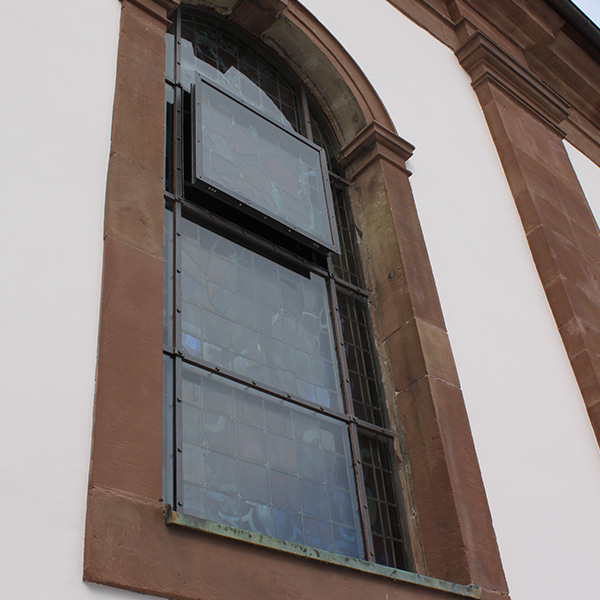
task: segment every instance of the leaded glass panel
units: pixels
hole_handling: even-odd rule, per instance
[[[181,232],[182,246],[182,346],[189,355],[275,388],[329,408],[341,410],[341,396],[338,370],[335,356],[330,309],[325,280],[314,274],[305,276],[276,263],[187,219],[183,219]]]
[[[355,485],[352,471],[348,430],[345,424],[185,364],[183,370],[183,439],[182,443],[183,509],[187,514],[290,541],[354,557],[362,557],[364,552],[360,531]]]
[[[361,434],[359,438],[364,482],[366,492],[375,557],[377,563],[392,566],[405,564],[401,527],[399,520],[399,507],[396,495],[390,457],[393,456],[393,449],[389,440],[385,440]]]
[[[366,303],[365,299],[338,288],[338,301],[346,361],[350,381],[350,385],[355,415],[361,419],[379,425],[384,424],[380,401],[380,393],[378,381],[378,372],[373,357],[372,337],[368,326],[369,321]]]
[[[291,83],[258,52],[232,32],[223,30],[219,24],[204,17],[198,17],[190,12],[183,12],[182,17],[182,83],[189,91],[195,82],[195,73],[198,72],[218,84],[238,94],[253,106],[268,114],[277,121],[287,125],[299,132],[303,132],[303,120],[300,116],[300,93],[297,85]]]

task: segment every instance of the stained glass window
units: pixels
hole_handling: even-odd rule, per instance
[[[163,471],[165,502],[188,518],[216,523],[229,528],[403,569],[406,564],[400,514],[402,503],[395,481],[394,434],[387,427],[386,409],[370,324],[368,294],[363,288],[358,236],[333,130],[300,81],[263,48],[223,21],[188,6],[181,10],[168,40],[165,183],[163,352],[164,356],[164,438]],[[322,254],[340,240],[341,254]]]

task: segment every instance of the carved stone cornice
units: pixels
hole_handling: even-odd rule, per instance
[[[288,6],[287,0],[241,0],[234,9],[231,15],[230,19],[256,35],[260,35],[270,28],[275,21]]]
[[[155,19],[167,28],[171,23],[167,17],[175,10],[179,7],[180,0],[120,0],[123,5],[132,5]]]
[[[371,122],[354,137],[340,152],[339,159],[343,167],[349,169],[354,179],[376,160],[383,160],[394,165],[409,175],[412,173],[406,168],[406,162],[412,155],[415,149],[413,145],[385,127],[376,122]]]
[[[491,82],[498,86],[518,100],[541,119],[555,130],[562,137],[566,136],[558,125],[569,116],[569,105],[527,69],[515,60],[482,32],[476,32],[455,52],[459,62],[471,77],[473,89],[477,89],[482,83]]]

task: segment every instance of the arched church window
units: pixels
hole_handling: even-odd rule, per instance
[[[326,117],[291,70],[241,31],[200,10],[181,8],[167,39],[163,345],[164,367],[164,500],[189,524],[211,523],[237,531],[400,568],[407,566],[393,448],[394,435],[388,425],[346,180],[337,159],[337,141]]]

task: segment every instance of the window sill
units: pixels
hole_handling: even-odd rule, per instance
[[[189,528],[219,536],[249,543],[254,545],[284,552],[324,563],[328,563],[366,573],[377,575],[431,589],[470,598],[481,599],[481,587],[476,585],[462,585],[397,569],[334,553],[282,540],[265,535],[236,528],[199,518],[185,515],[173,510],[169,504],[165,506],[165,519],[167,524]]]

